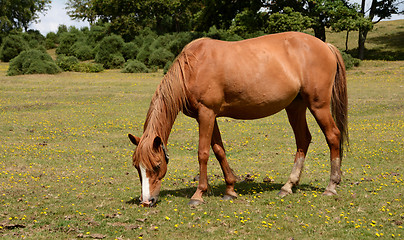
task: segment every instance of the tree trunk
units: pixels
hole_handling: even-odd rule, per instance
[[[317,26],[319,27],[315,26],[317,27],[313,27],[315,33],[315,37],[316,37],[325,42],[326,40],[325,26]]]
[[[358,58],[362,60],[364,59],[365,49],[365,44],[367,33],[367,31],[362,29],[359,29],[358,47]],[[364,17],[365,11],[365,6],[366,0],[362,0],[361,5],[361,10],[360,12],[363,17]]]
[[[368,32],[368,30],[366,30],[360,29],[359,31],[358,48],[358,58],[362,60],[364,59],[365,53],[365,44]]]
[[[365,55],[365,43],[368,31],[366,30],[359,30],[358,48],[358,58],[362,60],[363,60]]]
[[[347,52],[348,51],[348,47],[349,35],[349,30],[347,30],[346,38],[345,45],[345,51]]]

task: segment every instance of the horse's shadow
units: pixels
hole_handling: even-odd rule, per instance
[[[279,192],[284,184],[279,183],[275,183],[255,182],[242,181],[235,184],[235,189],[237,193],[246,196],[253,196],[258,193],[271,192]],[[160,192],[160,199],[172,196],[181,198],[190,199],[195,191],[197,187],[193,186],[174,189],[165,189]],[[208,191],[208,196],[215,196],[222,197],[225,191],[226,187],[226,183],[221,183],[221,184],[210,186],[210,191]],[[306,192],[324,192],[325,188],[321,188],[317,187],[307,184],[302,184],[293,188],[293,192],[299,191]],[[140,204],[140,200],[137,198],[127,201],[128,204]]]

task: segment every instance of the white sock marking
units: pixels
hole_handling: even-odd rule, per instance
[[[138,167],[140,167],[142,179],[142,198],[143,202],[148,202],[150,198],[150,187],[149,180],[146,173],[146,169],[141,165]]]

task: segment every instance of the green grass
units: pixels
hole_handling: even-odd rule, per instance
[[[335,197],[326,197],[321,195],[329,180],[329,153],[323,136],[313,118],[308,114],[309,124],[313,137],[300,186],[295,189],[295,194],[282,199],[277,197],[277,193],[288,178],[293,162],[295,147],[293,134],[284,111],[268,118],[252,121],[240,121],[224,118],[218,120],[231,166],[241,179],[235,186],[240,197],[228,202],[220,200],[225,187],[219,165],[211,154],[208,171],[213,194],[205,197],[206,204],[191,209],[187,204],[198,184],[192,180],[198,172],[197,153],[197,125],[195,120],[180,115],[173,128],[168,145],[171,159],[168,172],[164,180],[157,208],[143,208],[136,204],[141,188],[137,173],[131,165],[131,158],[134,148],[127,138],[127,133],[141,134],[150,99],[162,77],[161,72],[152,74],[124,74],[114,70],[91,74],[79,73],[64,73],[56,75],[5,76],[8,65],[0,62],[0,239],[54,239],[93,238],[118,239],[213,239],[291,239],[346,239],[403,238],[404,207],[403,200],[404,187],[402,158],[404,146],[404,62],[364,61],[360,67],[348,72],[350,111],[350,149],[343,162],[343,180]],[[254,176],[254,182],[242,181],[247,174]],[[262,181],[267,177],[274,179],[271,183]]]

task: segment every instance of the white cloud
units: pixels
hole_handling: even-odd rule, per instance
[[[45,15],[40,15],[40,23],[35,23],[30,25],[30,29],[39,30],[44,36],[49,32],[57,32],[58,26],[62,24],[69,26],[75,26],[79,28],[85,26],[89,26],[88,22],[72,20],[67,14],[67,10],[65,9],[66,5],[66,0],[53,0],[51,4],[51,9],[47,11]]]

